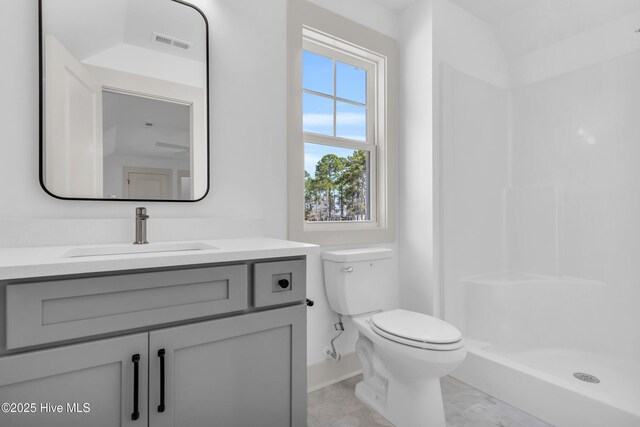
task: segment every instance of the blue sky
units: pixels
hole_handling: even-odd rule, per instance
[[[351,65],[336,61],[335,66],[335,87],[337,94],[334,94],[334,60],[305,50],[303,56],[303,87],[308,90],[348,100],[362,105],[356,105],[346,102],[336,101],[336,123],[335,136],[366,142],[366,71]],[[303,125],[304,131],[330,136],[334,136],[334,100],[305,92],[303,96]],[[305,143],[305,170],[314,176],[316,163],[325,155],[331,153],[344,157],[351,155],[355,151],[341,148]]]

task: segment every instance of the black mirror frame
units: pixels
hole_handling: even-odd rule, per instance
[[[41,188],[49,195],[54,198],[62,200],[85,201],[109,201],[132,202],[160,202],[183,203],[192,203],[201,201],[209,194],[211,185],[211,162],[210,158],[211,154],[210,139],[210,108],[209,43],[209,25],[207,17],[199,8],[194,5],[182,0],[171,0],[171,1],[190,7],[199,13],[204,20],[205,28],[206,80],[205,91],[206,95],[206,131],[207,157],[206,161],[207,169],[207,185],[205,193],[199,199],[189,200],[153,199],[138,199],[84,198],[64,197],[54,194],[47,189],[44,180],[44,100],[44,54],[43,31],[42,0],[38,0],[38,35],[39,57],[39,142],[39,180]]]

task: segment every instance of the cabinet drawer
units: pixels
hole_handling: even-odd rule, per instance
[[[306,294],[306,260],[293,260],[291,261],[284,261],[257,263],[254,266],[254,303],[255,307],[263,307],[288,303],[305,300]]]
[[[236,265],[155,272],[146,272],[96,277],[75,278],[9,285],[6,289],[6,305],[7,321],[6,347],[10,349],[124,330],[247,309],[247,265]]]

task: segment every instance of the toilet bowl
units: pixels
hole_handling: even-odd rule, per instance
[[[398,427],[445,427],[444,410],[440,385],[440,378],[452,372],[466,357],[463,338],[459,330],[445,321],[423,314],[395,308],[383,310],[389,299],[390,290],[398,287],[390,285],[384,273],[388,271],[392,250],[377,248],[325,252],[323,256],[327,296],[332,309],[341,314],[350,316],[359,333],[355,351],[363,369],[363,380],[356,385],[356,396]]]
[[[440,378],[450,373],[464,360],[466,353],[463,340],[459,338],[453,343],[426,343],[417,341],[411,344],[403,343],[380,334],[372,320],[372,316],[358,316],[351,318],[359,333],[359,337],[356,347],[356,353],[363,367],[363,381],[356,385],[356,396],[398,427],[445,426],[444,412],[440,382]],[[404,312],[410,314],[424,316],[417,313]],[[419,345],[431,347],[425,349]],[[404,336],[399,338],[409,341]]]

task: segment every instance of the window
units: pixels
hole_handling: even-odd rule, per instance
[[[377,150],[375,127],[376,120],[375,83],[376,64],[369,62],[307,39],[303,45],[303,119],[305,180],[304,221],[309,222],[376,221],[376,194],[372,187],[375,183]]]
[[[395,89],[389,68],[395,59],[395,42],[387,37],[312,5],[306,5],[317,12],[306,15],[315,27],[302,26],[302,34],[295,48],[303,53],[295,59],[298,63],[290,63],[290,70],[296,71],[296,81],[289,87],[291,123],[289,129],[289,239],[325,244],[358,243],[395,240],[395,107]],[[342,25],[335,38],[317,29],[323,16]],[[346,41],[350,32],[356,34],[354,40]],[[376,39],[384,41],[376,47]]]

